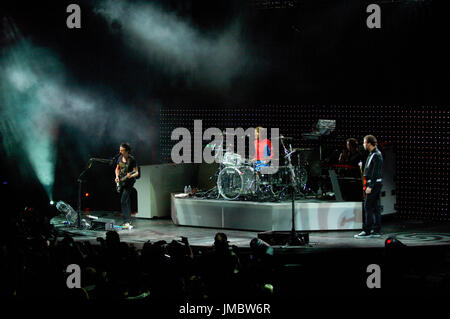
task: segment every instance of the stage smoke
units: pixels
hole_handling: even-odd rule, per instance
[[[12,40],[10,46],[1,52],[0,69],[2,75],[0,79],[0,90],[2,106],[0,110],[0,131],[4,147],[9,159],[14,160],[20,171],[21,176],[28,180],[37,177],[51,201],[55,176],[55,164],[57,156],[56,144],[60,127],[66,125],[76,129],[80,132],[76,138],[78,145],[70,145],[69,151],[73,154],[80,153],[82,158],[88,158],[88,150],[85,145],[93,141],[103,145],[102,138],[107,134],[109,143],[120,143],[125,135],[134,144],[147,145],[150,141],[150,120],[143,113],[119,102],[115,97],[98,90],[80,87],[75,80],[68,75],[66,70],[54,53],[33,44],[31,40],[24,39],[13,23],[3,21],[3,30],[5,37]]]
[[[228,86],[233,78],[243,72],[249,72],[251,58],[247,55],[248,49],[240,37],[240,26],[239,22],[232,23],[226,31],[216,34],[204,34],[179,17],[174,13],[167,12],[154,4],[130,3],[118,0],[110,1],[110,0],[100,2],[96,8],[96,12],[104,17],[111,24],[111,28],[120,26],[124,35],[124,41],[133,49],[148,57],[149,63],[162,68],[170,74],[182,74],[205,85],[221,88]]]
[[[57,125],[54,120],[54,114],[51,110],[51,101],[45,100],[45,95],[51,95],[55,88],[55,81],[42,81],[40,74],[44,70],[49,71],[46,75],[49,79],[53,77],[52,71],[59,67],[58,62],[52,59],[45,50],[39,50],[31,46],[29,42],[22,40],[13,48],[5,52],[1,60],[1,74],[2,108],[0,112],[0,131],[3,137],[3,143],[8,156],[16,160],[24,177],[30,177],[30,167],[46,191],[51,200],[54,180],[55,146],[55,133]],[[9,37],[18,35],[10,29],[4,32],[10,32]]]

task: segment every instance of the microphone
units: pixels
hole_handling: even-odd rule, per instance
[[[90,161],[91,162],[95,161],[98,162],[106,164],[110,164],[110,166],[113,162],[113,160],[107,159],[95,158],[91,158]]]
[[[117,161],[118,159],[121,155],[120,153],[116,155],[111,159],[110,165],[114,165]]]

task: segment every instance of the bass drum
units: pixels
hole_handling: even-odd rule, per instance
[[[249,166],[244,166],[234,167],[226,167],[221,170],[218,177],[217,182],[218,191],[222,197],[228,200],[234,200],[243,195],[250,195],[254,194],[256,190],[256,186],[254,172],[253,168]]]

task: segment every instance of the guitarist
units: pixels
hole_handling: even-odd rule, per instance
[[[365,194],[364,205],[364,217],[363,230],[360,234],[353,236],[357,238],[380,237],[381,223],[381,215],[380,196],[382,185],[382,179],[383,157],[377,146],[377,139],[372,135],[368,135],[364,137],[364,147],[369,153],[365,166],[363,174],[366,185],[364,190]]]
[[[120,188],[121,196],[121,208],[124,219],[124,223],[122,225],[123,228],[128,229],[134,228],[131,225],[131,202],[130,197],[132,188],[134,184],[136,178],[139,174],[137,165],[136,161],[134,157],[130,155],[131,151],[131,146],[127,143],[122,143],[120,146],[120,155],[118,159],[117,164],[115,171],[115,181]]]

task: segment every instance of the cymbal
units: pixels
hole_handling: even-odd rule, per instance
[[[299,151],[311,151],[314,149],[312,148],[294,148],[294,150]]]
[[[280,166],[271,166],[271,168],[275,168],[279,169],[290,168],[290,166],[284,165]],[[294,165],[292,165],[292,167],[294,170],[296,166]]]
[[[281,135],[280,136],[279,138],[281,139],[292,140],[293,138],[294,137],[289,137]]]

